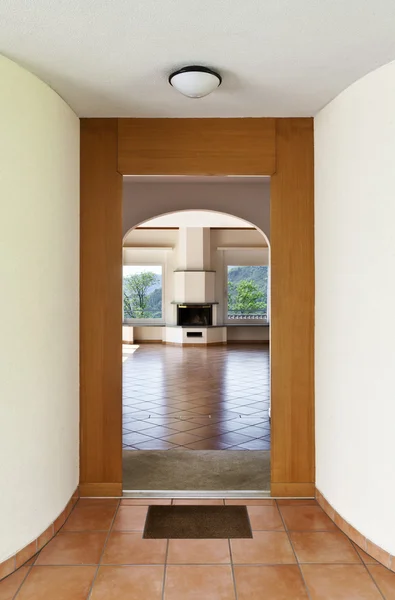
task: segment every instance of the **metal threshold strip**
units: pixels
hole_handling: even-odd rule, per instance
[[[123,498],[187,498],[216,499],[249,499],[270,498],[270,490],[202,490],[123,490]]]

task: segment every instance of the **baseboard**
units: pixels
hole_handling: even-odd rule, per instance
[[[134,342],[134,344],[163,344],[162,339],[151,339],[147,340],[135,339]]]
[[[79,498],[79,489],[78,486],[66,505],[59,515],[46,530],[41,533],[38,537],[12,556],[4,561],[0,563],[0,581],[4,578],[10,575],[28,561],[52,539],[63,525],[70,514]]]
[[[271,482],[271,493],[272,497],[277,497],[279,498],[284,497],[299,498],[297,497],[306,498],[315,498],[315,483],[303,483],[285,482],[283,483]]]
[[[80,497],[122,497],[122,483],[110,483],[80,483],[79,489],[80,493]]]
[[[351,540],[365,552],[376,560],[385,567],[395,572],[395,557],[374,543],[372,542],[346,521],[332,506],[316,487],[316,498],[318,503],[324,511],[330,518]]]

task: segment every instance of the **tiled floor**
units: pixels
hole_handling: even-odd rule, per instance
[[[269,381],[269,349],[267,345],[251,346],[226,346],[203,348],[185,348],[154,344],[145,344],[138,346],[123,345],[123,444],[125,449],[152,450],[163,450],[180,448],[203,450],[233,449],[242,450],[270,450],[270,427],[268,412],[270,394]]]
[[[372,600],[395,600],[395,573],[387,570],[351,543],[314,501],[234,500],[226,503],[247,504],[254,539],[227,540],[143,540],[142,535],[149,500],[97,500],[81,499],[58,534],[31,562],[0,583],[0,600],[168,600]],[[174,503],[199,503],[195,500],[173,500]],[[200,503],[224,503],[222,500],[201,500]],[[150,503],[170,503],[171,500],[154,500]]]

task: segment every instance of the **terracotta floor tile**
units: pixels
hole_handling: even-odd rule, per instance
[[[17,569],[26,563],[36,554],[37,550],[37,541],[35,540],[29,544],[17,553],[15,559],[15,564]]]
[[[139,506],[160,505],[169,505],[172,503],[172,499],[163,498],[124,498],[120,501],[121,506]]]
[[[308,590],[310,594],[311,600],[382,600],[382,596],[375,585],[364,565],[321,565],[303,564],[301,568]]]
[[[164,436],[163,440],[171,443],[183,446],[196,442],[201,441],[201,438],[188,432],[178,432],[180,433],[175,433],[169,436]]]
[[[62,532],[57,535],[40,553],[36,561],[35,565],[77,565],[98,564],[103,550],[107,534],[106,532]]]
[[[37,539],[37,549],[40,550],[46,544],[51,540],[54,535],[54,527],[52,523]]]
[[[234,564],[291,564],[296,563],[296,559],[287,535],[285,532],[274,532],[258,531],[253,534],[253,539],[231,539],[232,559]]]
[[[395,600],[395,572],[391,571],[383,566],[378,564],[373,566],[373,564],[368,566],[368,569],[381,592],[386,600]]]
[[[257,499],[251,498],[253,499],[226,499],[225,502],[226,505],[235,505],[256,506],[275,506],[275,500],[268,498],[261,499]]]
[[[133,431],[125,435],[123,435],[123,441],[124,445],[132,445],[144,443],[151,441],[153,438],[140,432],[133,432]]]
[[[360,564],[361,560],[349,539],[341,531],[327,532],[290,532],[290,538],[299,562],[304,563],[319,563]]]
[[[167,540],[162,540],[142,539],[141,532],[137,533],[119,532],[112,532],[106,545],[102,561],[102,564],[116,565],[127,564],[131,565],[152,564],[164,564],[165,560],[167,544]]]
[[[85,508],[89,506],[100,506],[111,507],[116,508],[119,504],[119,498],[86,498],[82,497],[77,501],[76,508]]]
[[[319,506],[309,506],[288,505],[284,506],[280,506],[280,511],[283,517],[288,530],[303,530],[307,531],[312,530],[337,530],[337,528],[333,522],[324,512]]]
[[[298,566],[288,565],[275,565],[273,566],[237,566],[234,568],[235,572],[236,586],[238,600],[263,600],[267,598],[269,600],[308,600],[307,592]]]
[[[90,503],[86,504],[83,502],[77,505],[66,522],[63,528],[63,531],[105,531],[110,529],[116,510],[117,504],[96,503],[98,504]]]
[[[185,445],[184,448],[191,450],[225,450],[230,448],[230,445],[219,441],[218,437],[214,437]]]
[[[245,443],[243,450],[268,448],[270,443],[266,436],[270,431],[267,413],[270,394],[269,369],[269,349],[265,347],[225,347],[211,348],[209,353],[199,348],[182,349],[142,344],[135,353],[128,355],[123,365],[124,425],[124,446],[130,449],[167,449],[158,445],[154,447],[149,441],[138,437],[139,433],[159,440],[168,433],[160,429],[153,429],[154,425],[202,436],[198,439],[213,439],[218,434],[234,431],[241,437],[217,441],[217,445],[194,445],[196,440],[169,441],[177,446],[187,446],[191,449],[225,449]],[[156,419],[161,416],[168,420],[170,416],[175,417],[174,422]],[[208,429],[193,433],[199,427]],[[266,428],[253,428],[264,423]],[[241,433],[236,430],[252,428]],[[225,426],[234,420],[237,424]]]
[[[266,440],[257,439],[253,439],[249,441],[238,445],[238,448],[249,450],[256,450],[254,451],[263,450],[270,450],[270,442]]]
[[[182,566],[168,565],[166,574],[164,600],[235,600],[234,587],[231,568],[230,566]]]
[[[233,431],[222,434],[223,435],[219,436],[219,440],[225,443],[232,445],[239,445],[246,442],[251,441],[252,438],[247,437],[249,436],[242,435],[236,432]]]
[[[165,450],[174,449],[178,446],[162,440],[153,438],[150,441],[136,444],[132,448],[139,450]]]
[[[162,600],[162,595],[164,572],[164,566],[116,566],[106,567],[100,567],[96,580],[95,580],[90,600]]]
[[[145,430],[144,431],[145,434],[151,437],[158,438],[162,438],[162,437],[171,435],[175,433],[175,431],[168,427],[164,426],[155,425]]]
[[[11,557],[0,564],[0,579],[2,579],[12,573],[15,569],[15,557]]]
[[[176,431],[181,431],[179,432],[187,431],[191,431],[197,429],[201,427],[201,423],[188,421],[180,420],[171,424],[170,428]]]
[[[190,498],[186,499],[174,499],[173,501],[173,505],[223,505],[224,501],[221,499],[193,499]]]
[[[29,567],[22,567],[4,579],[0,580],[0,600],[13,600],[16,593],[29,571]]]
[[[361,549],[358,545],[353,542],[352,543],[353,545],[359,555],[364,563],[365,564],[370,565],[374,565],[379,564],[378,561]]]
[[[220,435],[224,432],[216,425],[218,424],[212,424],[214,425],[209,425],[203,426],[198,428],[193,431],[193,435],[197,435],[203,439],[211,438]]]
[[[147,514],[147,510],[148,510],[146,506],[126,506],[122,505],[119,509],[116,517],[114,522],[113,531],[143,531]]]
[[[171,539],[169,542],[167,564],[213,564],[230,563],[230,556],[229,543],[227,539],[179,539]]]
[[[317,500],[313,499],[277,499],[276,501],[279,506],[294,506],[305,505],[318,506]]]
[[[271,530],[284,531],[284,526],[278,508],[275,506],[248,506],[248,512],[252,530]]]
[[[71,566],[65,567],[47,566],[34,566],[31,569],[18,594],[18,600],[86,600],[94,577],[96,573],[96,567]]]

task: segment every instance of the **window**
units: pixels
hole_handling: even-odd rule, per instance
[[[228,306],[227,315],[228,321],[267,321],[268,287],[268,266],[227,266],[227,278]]]
[[[162,266],[155,265],[151,266],[132,266],[128,265],[123,267],[123,315],[125,321],[148,321],[159,320],[163,318],[162,300],[163,295],[162,280]]]

